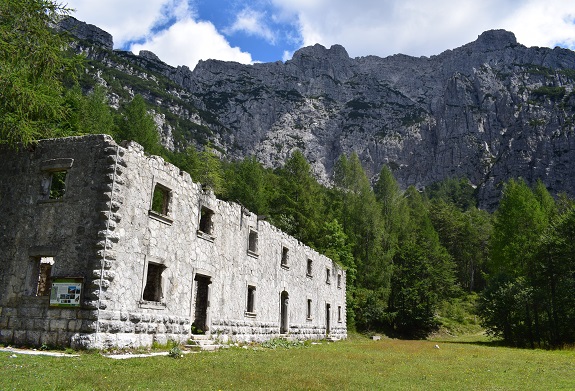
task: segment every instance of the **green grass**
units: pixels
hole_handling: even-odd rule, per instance
[[[498,347],[481,337],[424,341],[383,340],[375,341],[359,337],[354,337],[347,341],[290,348],[265,349],[260,347],[253,349],[233,348],[214,353],[189,354],[178,360],[166,356],[123,360],[114,360],[95,354],[86,353],[76,358],[61,358],[19,355],[10,359],[10,353],[0,352],[0,390],[72,389],[77,390],[129,389],[258,390],[507,390],[554,390],[575,388],[575,350],[558,351],[526,350]]]

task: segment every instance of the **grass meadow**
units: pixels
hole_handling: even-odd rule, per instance
[[[575,350],[552,351],[516,349],[497,346],[481,338],[453,339],[439,339],[424,341],[412,341],[388,339],[377,341],[354,335],[349,340],[292,348],[265,349],[255,346],[224,349],[214,353],[208,352],[188,354],[180,359],[163,356],[117,360],[104,357],[95,352],[80,353],[80,357],[57,357],[22,355],[11,357],[12,353],[0,352],[0,390],[182,390],[571,390],[575,389]]]

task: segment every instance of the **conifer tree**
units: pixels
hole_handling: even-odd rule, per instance
[[[158,154],[161,150],[160,140],[156,125],[152,116],[148,111],[147,105],[142,96],[138,94],[128,103],[119,119],[117,138],[121,140],[131,140],[135,141],[144,147],[145,151],[150,154]]]
[[[56,32],[53,28],[60,18],[70,11],[63,6],[50,0],[5,0],[0,3],[0,142],[14,146],[18,143],[29,144],[38,139],[66,135],[62,125],[66,122],[69,113],[65,103],[63,81],[69,78],[74,78],[81,63],[80,58],[67,52],[68,37],[62,32]]]

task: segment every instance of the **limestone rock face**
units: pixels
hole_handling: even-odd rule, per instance
[[[111,34],[95,26],[78,20],[72,17],[64,17],[59,23],[59,27],[64,30],[81,39],[92,42],[97,45],[109,50],[113,50],[113,38]]]
[[[179,99],[178,103],[158,102],[153,93],[140,92],[150,101],[177,115],[181,112],[191,125],[183,129],[173,125],[174,133],[188,139],[203,135],[233,159],[255,154],[267,166],[280,166],[295,148],[301,150],[310,162],[316,175],[325,183],[329,183],[335,161],[343,153],[357,152],[367,172],[375,179],[383,165],[388,165],[403,186],[414,185],[419,188],[449,177],[467,177],[478,189],[481,207],[493,209],[498,202],[502,183],[512,177],[524,177],[529,183],[541,179],[553,193],[565,191],[575,197],[575,92],[575,52],[566,49],[528,48],[518,43],[513,33],[501,30],[483,32],[476,41],[431,57],[412,57],[400,54],[384,58],[373,56],[350,58],[343,46],[335,45],[328,49],[320,45],[299,49],[290,61],[248,65],[214,60],[200,61],[193,71],[184,66],[172,68],[146,52],[139,56],[114,52],[153,75],[168,78],[179,87],[169,93]],[[114,65],[108,57],[105,63]]]

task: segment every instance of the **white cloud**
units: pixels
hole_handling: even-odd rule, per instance
[[[163,61],[173,66],[186,65],[193,69],[200,59],[216,59],[246,63],[252,63],[251,55],[236,47],[232,47],[210,22],[194,21],[195,15],[187,0],[97,0],[70,0],[68,6],[77,10],[72,15],[78,19],[97,26],[113,35],[115,48],[122,48],[134,41],[141,41],[137,44],[131,44],[128,49],[136,53],[142,50],[148,50],[154,52]],[[172,25],[164,29],[156,29],[162,24]]]
[[[290,51],[284,50],[283,53],[282,57],[282,61],[287,61],[293,58],[294,51]]]
[[[137,39],[147,34],[156,23],[168,16],[166,11],[175,10],[182,11],[182,7],[185,7],[187,3],[183,0],[172,1],[168,0],[148,0],[144,1],[138,0],[67,0],[68,7],[75,9],[73,16],[80,20],[97,26],[113,35],[115,47],[121,47],[130,40]]]
[[[236,47],[231,47],[225,39],[215,28],[210,22],[197,22],[188,18],[177,22],[167,29],[151,37],[142,44],[135,44],[131,46],[130,50],[137,54],[140,50],[148,50],[153,52],[163,61],[173,66],[186,65],[193,69],[200,59],[216,59],[228,61],[236,61],[242,63],[252,63],[252,59],[250,54],[242,51]]]
[[[575,2],[571,0],[460,0],[456,2],[447,0],[365,0],[272,0],[284,19],[293,18],[298,26],[303,46],[319,43],[327,47],[337,43],[343,45],[352,57],[372,54],[382,56],[401,53],[418,56],[437,54],[445,50],[457,47],[474,40],[485,30],[505,28],[516,33],[519,42],[528,46],[533,45],[551,46],[559,42],[573,44],[575,37],[573,21],[575,17]]]
[[[232,25],[224,31],[227,34],[233,34],[239,32],[243,32],[249,35],[255,36],[263,38],[271,44],[275,44],[275,36],[271,29],[265,24],[265,13],[253,10],[249,8],[245,8],[236,15],[236,19]]]
[[[318,43],[327,47],[341,43],[352,57],[370,55],[384,56],[400,53],[417,56],[437,54],[475,40],[484,30],[504,28],[515,33],[519,42],[527,46],[553,46],[561,44],[575,49],[575,0],[353,0],[234,0],[227,10],[216,10],[219,4],[203,3],[214,7],[214,11],[223,13],[239,9],[234,22],[225,30],[219,32],[210,21],[201,22],[193,7],[197,0],[68,0],[69,6],[76,9],[75,17],[104,29],[113,35],[116,49],[136,41],[144,43],[131,46],[131,50],[147,49],[152,51],[169,64],[194,66],[198,59],[214,58],[248,63],[252,62],[251,55],[231,46],[223,34],[243,33],[252,38],[263,39],[277,46],[285,61],[293,49]],[[163,31],[157,27],[172,25]]]
[[[532,0],[526,2],[521,8],[504,22],[508,29],[515,32],[519,42],[526,44],[528,46],[549,46],[553,47],[557,44],[563,44],[575,50],[575,2],[571,1],[559,0],[536,1]]]

